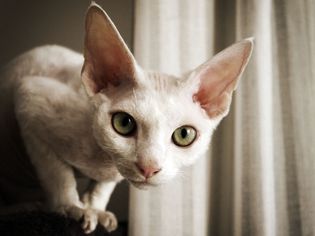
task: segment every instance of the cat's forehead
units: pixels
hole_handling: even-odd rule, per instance
[[[116,99],[114,103],[114,110],[122,110],[129,113],[139,119],[147,121],[149,123],[167,123],[190,122],[193,118],[202,116],[200,107],[193,100],[193,92],[191,88],[184,83],[184,78],[180,78],[170,75],[152,72],[146,72],[143,78],[143,83],[139,86],[134,87],[132,90]]]
[[[170,112],[174,110],[180,110],[180,105],[183,103],[192,103],[192,94],[187,93],[185,86],[183,86],[183,79],[175,76],[157,72],[145,72],[145,83],[137,89],[136,88],[133,92],[137,99],[138,105],[143,104],[144,107],[150,106],[150,109],[156,108],[163,112]]]
[[[163,73],[155,72],[144,72],[143,76],[144,78],[146,88],[147,87],[158,92],[171,92],[180,88],[183,81],[183,79],[182,78],[167,74]]]

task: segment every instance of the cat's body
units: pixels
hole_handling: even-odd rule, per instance
[[[73,172],[77,184],[83,183],[82,186],[74,186],[81,190],[86,190],[86,182],[81,178],[97,182],[108,181],[114,184],[121,180],[122,178],[109,155],[100,148],[93,135],[91,109],[88,97],[82,86],[80,75],[84,59],[82,55],[61,46],[42,46],[34,49],[22,55],[3,68],[0,75],[2,83],[0,87],[1,99],[0,111],[5,117],[2,121],[1,128],[8,130],[6,134],[16,131],[22,136],[27,152],[33,164],[37,161],[31,158],[35,156],[46,155],[54,150],[58,150],[52,158],[59,158],[73,168]],[[41,190],[32,188],[32,196],[20,192],[18,203],[43,200]],[[6,180],[6,176],[1,175],[1,180],[8,185],[13,185],[13,191],[4,193],[3,202],[7,205],[11,203],[19,189],[14,189],[14,183],[10,183],[10,178]],[[24,185],[28,185],[35,179],[20,173],[20,180],[25,182]],[[10,163],[10,157],[1,156],[7,164],[3,168],[17,166],[17,163]],[[12,127],[15,123],[8,126],[7,120],[17,119],[19,128]],[[46,185],[55,186],[54,179],[47,179]],[[44,172],[46,168],[44,163],[39,163]],[[15,162],[27,157],[21,155]]]
[[[8,205],[25,201],[27,202],[41,199],[41,194],[37,190],[39,186],[38,180],[30,162],[24,146],[24,142],[22,141],[20,131],[15,112],[15,107],[14,94],[17,87],[22,83],[25,76],[40,75],[46,76],[57,79],[59,78],[58,71],[61,71],[69,65],[77,65],[82,64],[82,56],[60,47],[54,46],[40,47],[23,54],[14,60],[5,67],[0,70],[1,85],[0,86],[0,108],[1,118],[0,123],[1,135],[1,139],[6,141],[0,143],[1,159],[3,164],[0,166],[1,184],[1,197],[3,204]],[[79,82],[79,68],[71,70],[71,75],[62,77],[73,78],[78,78],[73,80]]]
[[[58,150],[60,156],[67,157],[66,162],[75,167],[86,176],[98,181],[105,180],[112,180],[121,179],[109,156],[102,150],[96,142],[91,129],[92,125],[91,108],[86,94],[80,80],[80,74],[83,63],[83,56],[66,48],[58,46],[44,46],[32,50],[19,57],[6,67],[1,78],[6,77],[3,81],[2,88],[7,92],[11,90],[10,96],[3,97],[2,102],[2,109],[10,104],[14,101],[16,114],[24,133],[28,128],[32,129],[32,133],[36,132],[35,136],[43,143],[37,147],[46,146],[54,150]],[[105,165],[108,170],[108,174],[101,171]],[[7,115],[10,113],[4,112],[0,112]]]
[[[252,40],[245,40],[230,47],[192,72],[179,78],[161,73],[146,72],[140,68],[106,14],[97,5],[92,4],[87,14],[85,48],[84,57],[70,50],[57,46],[40,47],[22,55],[9,64],[0,74],[1,80],[1,114],[5,115],[4,121],[10,120],[10,115],[16,119],[27,151],[46,196],[46,200],[51,210],[64,213],[76,219],[83,217],[83,227],[87,233],[93,231],[99,222],[109,231],[114,229],[117,223],[113,214],[105,210],[109,197],[117,182],[124,178],[139,188],[161,184],[174,177],[180,170],[182,166],[190,165],[207,150],[213,131],[220,121],[228,112],[232,94],[238,80],[248,61],[252,48]],[[90,185],[80,197],[77,190],[78,182],[75,176],[82,176],[90,180]],[[7,128],[6,122],[1,122],[2,128]]]

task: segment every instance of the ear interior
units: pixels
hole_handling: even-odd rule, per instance
[[[239,79],[249,60],[253,47],[253,39],[246,39],[229,47],[218,54],[209,61],[202,65],[195,71],[195,75],[193,79],[199,81],[199,89],[194,95],[193,99],[200,104],[200,105],[207,113],[210,118],[227,115],[231,101],[233,91],[236,89]]]
[[[135,61],[131,53],[113,23],[107,15],[99,6],[93,3],[88,10],[86,17],[86,29],[84,54],[85,60],[82,72],[82,79],[88,95],[92,96],[105,89],[110,85],[116,87],[125,84],[130,84],[134,83]]]

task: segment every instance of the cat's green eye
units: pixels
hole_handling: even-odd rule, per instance
[[[178,146],[183,147],[189,146],[191,144],[195,141],[197,134],[196,130],[193,127],[189,126],[183,126],[178,128],[173,132],[172,137],[173,142]]]
[[[112,115],[112,125],[115,131],[119,134],[124,136],[128,136],[133,134],[136,129],[136,123],[133,117],[127,113],[123,112],[117,112]]]

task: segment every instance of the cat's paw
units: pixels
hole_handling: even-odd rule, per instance
[[[64,205],[56,208],[53,210],[56,212],[67,217],[69,217],[78,221],[82,220],[82,228],[86,234],[88,234],[92,232],[96,229],[97,225],[98,224],[102,225],[107,231],[108,232],[114,231],[117,227],[118,223],[116,218],[114,214],[108,211],[104,211],[90,208],[86,208],[86,209],[73,205],[69,206],[68,205]]]
[[[108,211],[100,211],[98,215],[99,218],[98,221],[108,232],[115,231],[113,230],[117,229],[118,224],[117,219],[113,213]]]
[[[82,223],[82,227],[85,233],[88,234],[94,231],[98,223],[98,214],[96,210],[90,209],[86,209],[84,213],[83,221]]]
[[[108,211],[102,211],[94,209],[86,209],[84,212],[82,227],[85,233],[88,234],[94,231],[98,223],[104,227],[107,231],[108,232],[110,232],[116,229],[118,224],[116,218],[114,214]]]

